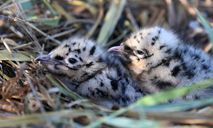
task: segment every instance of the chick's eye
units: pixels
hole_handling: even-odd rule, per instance
[[[58,60],[62,60],[65,59],[61,56],[57,55],[57,57],[56,55],[54,59]]]
[[[131,48],[130,47],[125,45],[124,48],[124,50],[129,51],[131,51]]]
[[[145,53],[143,51],[139,50],[137,50],[136,53],[140,55],[143,55]]]
[[[74,58],[70,58],[68,59],[69,63],[73,64],[77,62],[78,61]]]

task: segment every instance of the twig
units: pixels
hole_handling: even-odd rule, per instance
[[[19,49],[29,46],[33,44],[32,42],[28,42],[30,43],[20,45],[13,48],[11,49]]]
[[[97,28],[101,21],[104,13],[104,11],[102,3],[101,2],[99,14],[97,19],[95,23],[88,33],[86,35],[87,38],[90,38],[93,34]]]
[[[1,40],[7,50],[11,55],[12,53],[12,52],[10,48],[7,44],[5,40],[2,38],[1,39]]]
[[[123,38],[127,35],[127,31],[125,30],[126,31],[122,32],[122,34],[118,36],[118,37],[113,40],[112,40],[104,46],[107,47],[108,47],[114,44]]]
[[[196,11],[194,7],[191,6],[188,2],[189,1],[183,0],[179,0],[180,2],[186,9],[190,15],[195,16],[196,15]]]
[[[23,38],[25,36],[20,32],[13,26],[9,26],[9,29],[15,33],[18,37]]]
[[[40,109],[41,113],[45,113],[45,110],[41,102],[40,101],[36,91],[31,80],[29,75],[26,73],[24,73],[24,75],[26,78],[32,91],[33,95],[34,95],[37,102],[41,105]]]
[[[134,31],[140,30],[139,29],[139,27],[131,11],[129,7],[126,7],[125,9],[127,17],[130,21],[134,29]]]
[[[209,52],[213,47],[213,45],[210,41],[204,48],[205,53],[206,52]]]
[[[177,21],[177,20],[174,8],[174,4],[172,3],[175,1],[169,0],[165,0],[166,4],[167,4],[168,12],[168,21],[170,26],[174,27],[176,25]]]
[[[41,49],[41,46],[37,40],[38,40],[35,35],[29,27],[28,29],[25,25],[21,24],[17,24],[19,27],[20,25],[22,29],[23,28],[32,39],[33,41],[34,39],[34,43],[38,49]],[[19,16],[23,19],[26,19],[26,17],[24,13],[22,12],[24,12],[22,6],[21,7],[20,3],[16,2],[18,1],[13,0],[13,2],[17,9],[17,11],[13,13]]]
[[[50,36],[53,38],[55,38],[66,35],[67,34],[69,34],[75,31],[75,29],[69,29],[69,30],[61,32],[62,33],[58,33]],[[46,37],[45,39],[47,39]]]
[[[61,7],[60,3],[59,5],[57,1],[53,1],[52,6],[53,4],[53,6],[57,11],[59,13],[65,17],[67,17],[65,18],[69,21],[71,21],[75,19],[74,17],[69,14],[71,13],[67,13],[64,9],[65,8]]]
[[[17,22],[17,21],[25,24],[38,32],[50,40],[52,40],[54,42],[58,44],[61,44],[61,42],[55,39],[49,35],[45,33],[36,27],[32,24],[24,20],[17,17],[13,17],[9,16],[0,15],[2,17],[10,19],[16,22]]]
[[[7,8],[8,5],[12,3],[12,0],[7,0],[9,1],[3,2],[5,3],[0,6],[0,11],[5,10],[3,9]]]
[[[89,19],[75,19],[71,21],[67,21],[64,26],[66,27],[67,25],[77,23],[84,23],[93,24],[95,22],[93,20]]]

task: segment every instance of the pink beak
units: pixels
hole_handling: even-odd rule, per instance
[[[115,46],[108,49],[109,53],[110,51],[121,52],[119,53],[123,52],[124,48],[123,45],[119,45],[121,46]]]

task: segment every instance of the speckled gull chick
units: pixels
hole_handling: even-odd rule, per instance
[[[189,85],[202,80],[210,78],[213,78],[213,58],[209,55],[200,49],[194,47],[183,43],[172,31],[159,27],[151,27],[142,29],[132,34],[119,46],[113,47],[108,51],[112,51],[120,53],[120,55],[129,60],[128,67],[131,73],[137,81],[141,84],[139,85],[142,90],[147,93],[153,93],[157,91],[175,87]],[[213,87],[212,87],[199,91],[198,91],[184,97],[184,99],[198,99],[204,97],[213,96]]]

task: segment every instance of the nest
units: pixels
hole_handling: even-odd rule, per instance
[[[91,101],[82,97],[68,89],[67,87],[50,73],[40,64],[34,60],[40,53],[46,53],[50,51],[61,43],[61,41],[71,36],[83,36],[97,41],[99,45],[107,48],[111,46],[120,44],[129,34],[146,26],[153,26],[157,25],[173,29],[184,41],[202,49],[210,54],[212,53],[213,33],[212,27],[213,23],[213,2],[210,0],[202,0],[188,1],[182,0],[178,1],[166,0],[153,1],[145,0],[113,0],[109,1],[95,0],[94,1],[88,0],[61,0],[60,2],[55,0],[44,0],[40,1],[34,0],[20,0],[16,1],[4,0],[0,4],[0,63],[1,67],[0,74],[0,127],[15,127],[20,126],[35,127],[82,127],[86,126],[90,128],[97,127],[104,127],[108,128],[113,127],[182,127],[186,126],[195,127],[199,126],[206,127],[213,126],[213,98],[193,101],[188,101],[175,104],[162,104],[170,99],[184,95],[180,88],[162,92],[155,94],[143,97],[133,104],[126,108],[121,108],[117,110],[109,110],[95,104]],[[213,80],[208,80],[197,84],[208,86]],[[182,90],[195,90],[199,88],[196,84],[190,88],[182,88]],[[181,92],[177,95],[170,95],[177,91]]]

